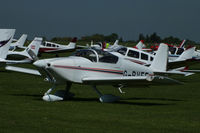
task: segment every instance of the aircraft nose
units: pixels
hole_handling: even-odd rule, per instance
[[[46,63],[47,65],[46,61],[42,60],[37,60],[39,61],[36,61],[32,64],[35,65],[37,67],[46,67]]]

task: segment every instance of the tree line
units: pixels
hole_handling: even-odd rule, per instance
[[[142,40],[146,43],[161,43],[176,44],[180,44],[183,40],[179,38],[171,36],[163,38],[161,38],[155,31],[154,33],[145,35],[141,33],[139,34],[138,39],[139,40],[130,40],[124,41],[122,37],[119,37],[119,35],[115,33],[111,33],[110,35],[96,34],[85,36],[83,36],[78,40],[81,41],[89,42],[93,40],[95,42],[100,42],[104,41],[109,42],[114,42],[115,40],[119,40],[121,42],[137,42],[141,40]],[[72,40],[72,37],[55,37],[50,40],[52,41],[68,41]],[[196,45],[198,44],[194,41],[187,39],[187,43],[191,45]]]

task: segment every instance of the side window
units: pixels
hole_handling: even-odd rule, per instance
[[[44,42],[42,43],[40,44],[44,46],[45,46],[45,42]]]
[[[51,47],[51,44],[49,43],[46,44],[47,47]]]
[[[169,52],[170,50],[171,54],[175,54],[176,50],[177,49],[173,47],[169,47]]]
[[[147,55],[143,53],[141,53],[141,59],[146,60],[148,60],[148,55]]]
[[[52,44],[52,47],[56,47],[56,45],[54,44]]]
[[[130,57],[139,58],[139,52],[131,50],[129,50],[128,55]]]
[[[154,61],[152,60],[154,59],[151,55],[150,60],[150,61]]]
[[[178,50],[176,54],[179,55],[181,55],[184,51],[184,49],[182,48],[178,48]]]

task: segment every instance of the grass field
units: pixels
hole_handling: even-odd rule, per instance
[[[115,103],[99,103],[97,95],[91,86],[77,85],[72,86],[71,92],[75,93],[75,97],[73,100],[60,102],[45,102],[41,99],[43,95],[51,86],[51,84],[44,82],[42,78],[35,76],[2,70],[0,73],[0,122],[0,133],[14,132],[17,133],[26,133],[63,132],[67,132],[72,133],[76,132],[85,133],[83,132],[100,133],[104,132],[113,133],[121,132],[132,133],[134,132],[139,133],[156,133],[154,132],[163,133],[200,133],[200,75],[200,74],[196,74],[189,77],[183,77],[179,76],[175,77],[186,84],[181,85],[149,86],[142,87],[136,86],[127,87],[122,89],[127,93],[121,95],[116,88],[109,86],[97,86],[104,94],[112,94],[120,96],[121,100]],[[64,89],[64,86],[58,86],[57,89]],[[200,67],[198,64],[196,68]]]

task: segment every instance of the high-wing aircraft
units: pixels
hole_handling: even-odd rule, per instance
[[[39,53],[57,53],[62,52],[75,50],[76,46],[76,44],[77,38],[73,38],[71,42],[67,45],[62,45],[57,43],[49,42],[46,41],[40,45]]]
[[[71,87],[72,83],[81,84],[88,84],[92,86],[99,96],[99,100],[102,102],[112,102],[118,100],[118,97],[111,95],[103,95],[96,87],[96,85],[107,85],[105,84],[111,85],[118,86],[119,91],[122,93],[121,87],[125,85],[131,84],[138,85],[152,84],[154,80],[157,81],[168,80],[171,82],[176,82],[176,81],[165,77],[160,75],[169,73],[172,74],[181,74],[179,73],[166,71],[167,67],[168,46],[164,44],[161,44],[155,57],[153,61],[150,66],[141,65],[131,61],[112,54],[106,51],[100,50],[88,49],[84,49],[76,51],[73,55],[68,57],[56,58],[38,60],[33,64],[38,67],[39,71],[21,68],[7,66],[7,70],[11,70],[15,71],[28,73],[38,75],[45,75],[47,81],[51,82],[54,85],[43,95],[43,100],[48,101],[55,101],[62,100],[70,96],[69,90]],[[67,82],[66,91],[57,91],[55,95],[49,93],[59,84],[66,84]]]
[[[24,34],[19,38],[20,39],[15,42],[10,44],[10,49],[8,50],[13,50],[13,51],[17,48],[21,48],[25,49],[26,47],[25,48],[24,44],[27,38],[27,34]]]

